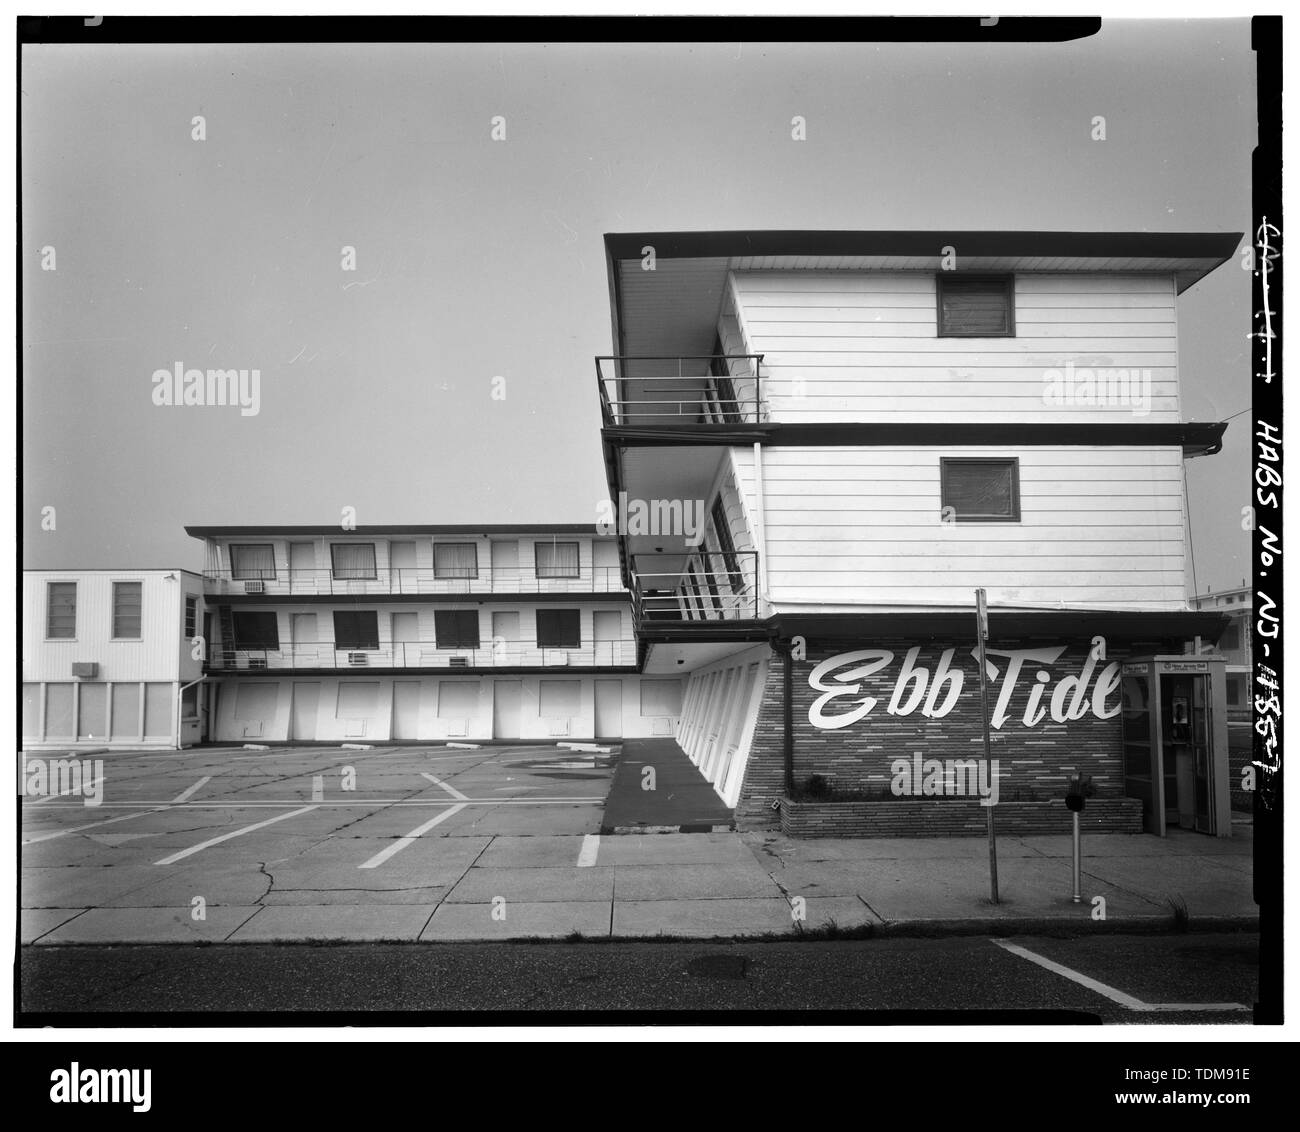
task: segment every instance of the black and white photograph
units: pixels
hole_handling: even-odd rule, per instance
[[[1075,1039],[1085,1025],[1114,1040],[1168,1039],[1089,1081],[1094,1108],[1246,1106],[1264,1085],[1241,1038],[1282,1027],[1281,17],[793,16],[736,13],[675,17],[52,16],[17,18],[17,632],[13,1031],[50,1028],[64,1052],[36,1099],[150,1110],[149,1085],[127,1045],[75,1047],[69,1032],[241,1030],[249,1042],[286,1030],[393,1027],[525,1041],[572,1027],[638,1042],[651,1025],[765,1040],[844,1027],[859,1040]]]

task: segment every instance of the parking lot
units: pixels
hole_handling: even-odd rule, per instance
[[[687,934],[708,934],[735,924],[752,931],[791,931],[790,903],[738,836],[704,834],[600,838],[602,809],[616,756],[548,746],[446,747],[227,749],[98,755],[103,761],[102,803],[88,807],[79,796],[23,798],[22,941],[42,944],[116,942],[347,940],[436,940],[656,934],[668,914],[705,897]]]

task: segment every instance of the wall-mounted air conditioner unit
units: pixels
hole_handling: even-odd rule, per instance
[[[247,667],[250,669],[265,669],[268,667],[267,660],[265,657],[247,657]]]
[[[247,594],[261,594],[265,593],[265,583],[261,580],[244,581],[244,592]]]
[[[454,719],[446,721],[447,725],[446,732],[449,737],[463,737],[467,736],[468,730],[468,720],[462,719]]]
[[[555,666],[568,666],[570,662],[570,658],[569,653],[552,651],[547,654],[549,664]]]
[[[458,656],[449,657],[449,667],[456,668],[469,668],[469,658]]]
[[[363,652],[349,652],[347,658],[347,663],[352,666],[367,666],[369,658],[367,653]]]
[[[569,736],[570,732],[570,719],[566,717],[562,718],[551,718],[547,720],[548,734],[553,737]]]
[[[99,667],[97,662],[74,662],[72,665],[72,676],[80,678],[93,678],[97,677]]]

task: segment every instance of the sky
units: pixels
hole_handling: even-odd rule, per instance
[[[201,545],[183,533],[186,525],[334,524],[350,506],[359,524],[591,522],[606,494],[592,356],[612,352],[603,233],[719,229],[1022,229],[1250,232],[1250,155],[1255,135],[1254,61],[1246,20],[1107,21],[1097,37],[1066,44],[201,45],[26,46],[22,53],[23,387],[24,567],[201,567]],[[1250,407],[1250,274],[1230,260],[1179,299],[1183,418],[1219,421]],[[1236,585],[1248,571],[1249,413],[1231,421],[1222,454],[1187,463],[1197,589]],[[181,367],[259,370],[259,408],[155,405],[154,373]],[[806,118],[807,141],[791,142],[793,116]],[[1106,140],[1091,139],[1096,115],[1106,117]]]

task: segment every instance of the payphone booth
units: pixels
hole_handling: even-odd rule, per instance
[[[1125,795],[1142,800],[1144,831],[1165,837],[1168,828],[1185,829],[1221,837],[1231,836],[1231,820],[1226,707],[1226,674],[1224,658],[1208,656],[1155,656],[1123,662],[1121,674]]]

